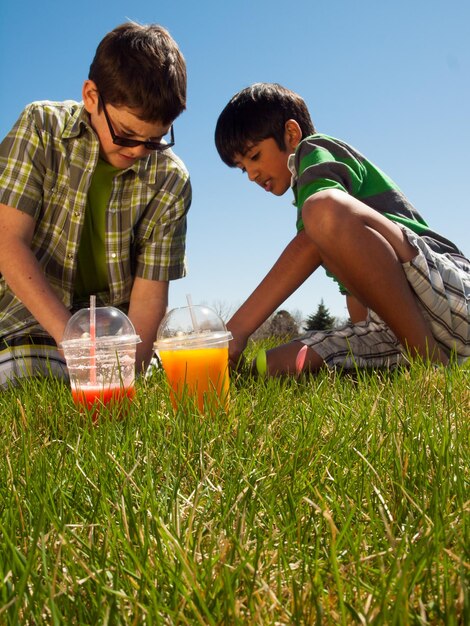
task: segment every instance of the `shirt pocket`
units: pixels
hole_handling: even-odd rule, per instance
[[[48,173],[44,179],[43,194],[41,213],[38,220],[39,224],[43,223],[48,229],[53,226],[53,229],[63,229],[67,228],[67,223],[70,217],[69,204],[69,191],[70,187],[68,177],[58,174]]]
[[[71,237],[72,217],[69,205],[69,188],[68,179],[64,176],[56,175],[54,176],[46,176],[44,181],[42,205],[39,214],[36,218],[36,225],[34,237],[34,246],[40,253],[40,258],[51,256],[63,261],[66,255],[67,243]]]

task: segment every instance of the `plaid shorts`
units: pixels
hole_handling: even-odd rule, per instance
[[[50,337],[42,335],[16,335],[16,336],[0,339],[0,390],[16,383],[22,378],[35,376],[56,377],[68,381],[68,373],[64,359],[57,349],[57,345]]]
[[[402,228],[410,242],[419,252],[411,261],[403,264],[407,279],[417,298],[421,309],[432,330],[433,336],[446,354],[452,354],[460,364],[470,357],[470,262],[463,257],[447,254],[440,254],[432,250],[423,239],[405,227]],[[342,327],[326,331],[312,331],[296,339],[312,348],[330,368],[339,367],[346,369],[363,368],[391,368],[408,362],[406,352],[392,331],[373,311],[369,310],[366,321],[354,324],[349,323]]]

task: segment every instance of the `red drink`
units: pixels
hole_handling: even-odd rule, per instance
[[[118,417],[119,417],[126,411],[135,395],[135,386],[123,387],[119,385],[110,387],[88,386],[82,387],[72,387],[72,397],[76,405],[89,411],[93,409],[93,420],[95,421],[99,415],[100,407],[106,407]]]

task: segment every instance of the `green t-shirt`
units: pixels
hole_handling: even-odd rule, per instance
[[[298,146],[289,166],[293,174],[293,188],[297,210],[297,231],[303,230],[302,208],[305,201],[312,195],[322,190],[331,189],[339,189],[351,195],[384,215],[391,220],[407,227],[422,237],[431,248],[440,253],[462,254],[455,244],[429,228],[426,222],[395,183],[382,171],[355,149],[343,141],[321,134],[315,134],[304,139]],[[345,293],[345,289],[340,286],[342,292]]]
[[[89,188],[84,223],[79,246],[77,270],[75,284],[75,294],[79,299],[108,289],[108,277],[106,260],[105,239],[106,224],[105,226],[106,210],[113,185],[113,179],[119,170],[103,160],[99,159]]]

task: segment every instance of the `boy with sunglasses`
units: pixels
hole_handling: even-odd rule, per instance
[[[158,25],[140,25],[129,21],[107,34],[99,45],[82,90],[83,102],[35,102],[28,106],[0,146],[0,388],[25,376],[52,374],[67,379],[66,365],[59,347],[67,321],[76,309],[88,306],[90,294],[96,294],[98,306],[114,305],[128,314],[143,342],[138,344],[137,371],[144,371],[150,362],[156,331],[168,305],[169,281],[185,276],[186,215],[192,198],[189,175],[182,161],[170,150],[174,143],[173,122],[186,107],[186,68],[184,58],[168,32]]]
[[[230,166],[239,168],[266,191],[280,196],[292,187],[297,211],[297,232],[267,275],[227,324],[234,338],[230,343],[231,362],[237,364],[250,335],[319,267],[323,266],[337,279],[346,295],[351,322],[345,326],[328,331],[311,332],[268,352],[266,368],[269,374],[294,374],[304,370],[314,372],[322,367],[361,368],[383,368],[405,363],[410,356],[445,364],[452,357],[461,362],[470,356],[470,262],[453,243],[431,229],[393,181],[363,155],[343,141],[316,132],[306,105],[300,96],[278,84],[258,83],[237,93],[220,113],[215,132],[216,146],[223,161]]]

